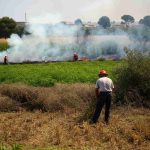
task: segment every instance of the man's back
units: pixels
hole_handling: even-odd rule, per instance
[[[114,87],[113,83],[111,79],[107,77],[102,77],[98,79],[96,83],[96,87],[99,91],[100,93],[100,91],[103,92],[111,92]]]

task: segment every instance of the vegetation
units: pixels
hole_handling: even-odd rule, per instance
[[[106,29],[106,28],[111,26],[109,17],[105,16],[103,16],[99,19],[98,24],[100,25],[104,28]]]
[[[8,17],[4,17],[0,19],[0,38],[9,38],[12,33],[15,33],[17,24],[16,23],[14,20]]]
[[[120,67],[115,71],[116,79],[116,84],[118,87],[118,89],[116,93],[116,98],[118,102],[125,103],[130,102],[128,103],[143,104],[150,107],[150,100],[150,77],[150,57],[146,55],[143,54],[143,53],[132,50],[133,51],[126,49],[127,57],[126,62],[128,62],[124,65]]]
[[[80,112],[74,109],[66,108],[63,112],[59,111],[51,113],[43,113],[39,111],[32,112],[24,111],[5,113],[0,113],[0,127],[1,131],[0,138],[2,145],[11,145],[14,143],[22,144],[24,149],[33,150],[54,150],[52,149],[61,150],[77,150],[106,149],[110,149],[114,150],[118,149],[122,150],[127,149],[131,149],[148,150],[150,145],[150,133],[149,110],[140,108],[138,109],[129,107],[121,108],[113,106],[111,116],[111,121],[109,126],[102,122],[103,112],[101,115],[100,122],[95,125],[90,125],[87,121],[79,124],[76,119],[80,116]],[[82,106],[83,110],[85,108]]]
[[[5,66],[1,65],[0,68],[0,75],[1,73],[0,79],[0,83],[22,83],[35,86],[53,86],[55,82],[64,83],[94,83],[94,85],[97,78],[98,78],[97,74],[100,69],[104,69],[107,70],[111,78],[113,78],[112,74],[111,73],[114,68],[123,63],[120,61],[94,61],[90,62],[64,62],[36,64],[29,64],[7,65]]]
[[[95,98],[94,86],[90,84],[83,84],[79,83],[77,84],[56,84],[54,87],[48,88],[32,87],[24,85],[16,84],[11,85],[9,84],[5,84],[0,86],[0,111],[3,112],[7,112],[23,110],[32,111],[36,110],[40,110],[44,112],[53,112],[64,111],[66,107],[67,109],[72,108],[82,111],[86,108],[86,105],[94,100]],[[84,106],[83,108],[80,106]]]
[[[99,69],[107,68],[110,77],[115,79],[116,73],[113,77],[112,72],[115,67],[122,65],[128,66],[129,65],[122,62],[108,61],[97,61],[93,62],[65,62],[42,64],[29,64],[0,66],[1,79],[9,78],[2,83],[21,82],[17,84],[0,84],[0,139],[3,150],[12,149],[11,147],[14,143],[18,143],[16,146],[22,144],[24,146],[19,149],[13,149],[14,150],[28,149],[29,150],[71,150],[108,149],[116,150],[132,149],[147,150],[150,146],[150,122],[149,109],[141,108],[135,108],[128,106],[124,108],[113,105],[112,108],[110,124],[106,125],[102,120],[104,113],[103,111],[100,118],[100,122],[95,125],[90,125],[87,121],[93,113],[96,100],[94,89],[94,84],[97,77],[97,73]],[[56,84],[52,87],[42,88],[44,87],[33,87],[21,84],[27,82],[28,83],[29,79],[35,80],[37,79],[36,74],[40,80],[40,78],[46,78],[50,76],[54,80],[62,83]],[[77,83],[75,82],[85,82],[83,83]],[[71,84],[65,84],[67,83],[73,83]]]
[[[127,27],[131,22],[132,24],[135,20],[134,17],[133,17],[129,15],[123,15],[121,18],[123,21],[124,19],[124,23],[126,24]]]
[[[132,27],[127,31],[131,37],[135,39],[139,42],[140,42],[142,46],[143,46],[144,52],[146,50],[146,46],[145,48],[144,44],[142,45],[142,42],[146,43],[146,42],[150,41],[150,28],[147,26],[138,26],[136,27]],[[147,47],[148,52],[149,51],[149,47]]]
[[[22,150],[22,145],[18,144],[13,145],[11,148],[9,148],[7,147],[2,145],[1,147],[0,145],[0,150]]]
[[[146,16],[138,22],[141,24],[143,24],[149,27],[150,27],[150,16]]]
[[[74,23],[75,25],[82,26],[82,24],[83,24],[81,19],[76,19]]]
[[[0,51],[4,51],[7,50],[8,46],[7,40],[5,39],[0,39]]]

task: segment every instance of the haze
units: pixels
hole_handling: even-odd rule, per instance
[[[84,21],[93,21],[97,22],[100,17],[105,15],[109,17],[111,20],[119,21],[121,16],[125,14],[127,14],[132,15],[135,19],[137,21],[147,15],[150,15],[150,0],[0,0],[0,18],[5,16],[9,16],[17,21],[25,21],[25,11],[27,15],[27,19],[33,18],[33,17],[46,14],[52,14],[61,15],[62,20],[69,21],[73,21],[78,18],[80,18]]]

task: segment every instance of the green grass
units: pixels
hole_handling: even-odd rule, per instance
[[[53,86],[55,82],[62,83],[95,83],[95,82],[98,77],[98,73],[100,69],[105,69],[108,73],[111,78],[113,78],[112,73],[112,71],[119,65],[123,63],[120,61],[93,61],[91,62],[62,62],[43,64],[30,64],[4,65],[0,65],[0,83],[22,83],[35,86]]]

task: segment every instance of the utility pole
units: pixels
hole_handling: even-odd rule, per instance
[[[27,15],[25,11],[25,23],[27,23]]]

